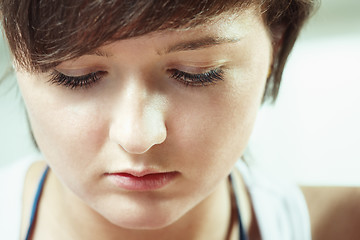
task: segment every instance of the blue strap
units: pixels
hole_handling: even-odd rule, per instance
[[[247,240],[247,237],[246,232],[243,225],[241,218],[239,207],[238,208],[238,213],[239,229],[239,240]]]
[[[35,222],[36,215],[39,203],[44,184],[49,168],[48,165],[43,173],[38,185],[37,191],[34,199],[32,209],[29,227],[27,233],[25,240],[30,240]]]
[[[237,189],[238,189],[236,182],[233,179],[232,175],[233,173],[230,174],[230,179],[233,189],[234,195],[235,195],[237,211],[238,214],[237,214],[239,226],[239,240],[248,240],[246,232],[244,228],[243,221],[242,223],[240,208],[238,204],[239,202],[238,193]]]

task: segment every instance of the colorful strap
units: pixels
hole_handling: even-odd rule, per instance
[[[33,203],[31,215],[30,222],[26,237],[25,239],[28,240],[30,240],[32,234],[36,216],[40,199],[44,184],[49,168],[48,165],[43,173],[39,183],[38,186],[37,190]]]
[[[239,226],[239,240],[246,240],[248,239],[247,236],[243,223],[241,218],[241,214],[239,204],[240,202],[238,194],[238,189],[239,189],[237,185],[237,181],[235,179],[236,177],[232,175],[235,173],[231,173],[230,175],[230,179],[233,189],[234,195],[235,195],[237,210],[238,214],[237,214]]]

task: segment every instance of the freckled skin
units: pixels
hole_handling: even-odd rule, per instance
[[[213,203],[209,199],[217,199],[224,188],[228,175],[246,147],[261,100],[272,55],[271,41],[260,17],[252,11],[245,11],[230,22],[223,16],[212,23],[189,30],[160,32],[115,42],[100,48],[104,52],[112,53],[110,57],[86,56],[60,64],[56,69],[65,74],[83,75],[95,71],[106,71],[105,75],[90,88],[72,89],[48,83],[48,74],[32,74],[17,70],[18,81],[28,112],[33,132],[45,159],[63,188],[75,195],[57,196],[69,201],[76,196],[90,209],[117,227],[134,230],[167,228],[185,217],[195,222],[199,219],[199,213],[206,212]],[[176,179],[162,189],[146,193],[130,192],[115,187],[102,175],[106,172],[144,168],[155,168],[160,171],[176,171],[180,173]],[[170,76],[167,70],[174,68],[184,72],[199,73],[215,67],[221,67],[224,73],[223,80],[204,87],[186,86]],[[190,40],[207,35],[240,39],[239,41],[195,50],[175,52],[159,55],[159,51],[181,41]]]

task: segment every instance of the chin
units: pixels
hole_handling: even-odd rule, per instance
[[[92,207],[103,219],[120,228],[138,230],[156,230],[165,228],[175,223],[187,214],[192,205],[187,202],[181,201],[177,198],[171,197],[167,197],[161,198],[157,196],[133,193],[134,194],[125,194],[125,196],[121,195],[122,194],[111,195],[100,202],[98,202]]]
[[[152,215],[144,216],[137,215],[135,216],[125,217],[123,216],[119,218],[113,219],[114,221],[110,220],[113,224],[118,226],[122,228],[136,230],[155,230],[162,229],[170,225],[175,222],[176,222],[177,218],[172,218],[167,214],[159,215],[161,214],[150,214]]]
[[[179,211],[179,208],[168,207],[166,203],[159,204],[159,203],[150,204],[142,203],[142,205],[136,204],[132,204],[127,204],[123,203],[123,207],[115,209],[114,208],[110,209],[109,208],[101,209],[106,211],[98,211],[99,214],[109,222],[116,226],[126,229],[141,230],[155,230],[165,228],[169,226],[175,222],[179,219],[187,212]]]

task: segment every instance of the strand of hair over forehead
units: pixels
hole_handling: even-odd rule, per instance
[[[51,1],[43,0],[37,2],[21,0],[2,0],[11,4],[7,7],[10,12],[14,12],[14,4],[20,4],[17,13],[12,16],[16,24],[18,35],[12,32],[9,38],[17,41],[13,51],[16,58],[24,67],[31,67],[44,70],[60,62],[79,56],[95,49],[107,42],[141,35],[158,30],[187,26],[190,27],[204,22],[211,17],[251,1],[225,0],[203,0],[199,1],[187,0],[117,0],[107,1],[103,0],[91,1],[55,0]],[[7,26],[13,29],[13,23],[6,22]],[[21,11],[21,9],[28,9],[28,11]]]

